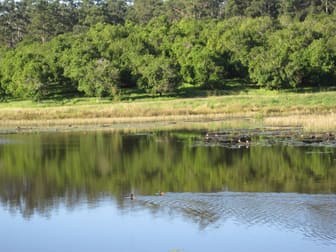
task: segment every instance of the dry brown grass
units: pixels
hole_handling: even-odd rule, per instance
[[[52,104],[33,104],[29,105],[1,104],[0,109],[0,128],[34,127],[38,128],[45,127],[72,127],[77,126],[84,127],[129,127],[128,123],[136,126],[143,125],[150,127],[161,124],[170,125],[176,127],[193,124],[217,121],[226,121],[234,117],[240,126],[240,118],[254,118],[247,127],[266,125],[280,126],[284,125],[301,126],[308,130],[327,130],[336,129],[336,102],[334,98],[335,93],[319,93],[307,95],[303,94],[279,95],[242,95],[201,98],[181,99],[157,100],[126,102],[93,103],[68,105]]]
[[[299,115],[277,116],[273,116],[264,118],[264,122],[266,125],[277,126],[299,126],[303,127],[307,131],[331,131],[336,129],[336,113],[331,113],[329,114],[313,114]]]

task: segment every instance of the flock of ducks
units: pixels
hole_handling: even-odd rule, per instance
[[[251,142],[251,137],[247,135],[237,136],[229,137],[226,135],[220,135],[216,133],[210,134],[212,133],[206,133],[205,138],[206,141],[218,141],[224,143],[229,143],[233,144],[233,143],[249,145]]]
[[[302,136],[303,139],[301,140],[305,143],[313,143],[326,142],[335,141],[336,139],[335,134],[331,133],[325,133],[327,134],[323,134],[317,135],[319,134],[313,134],[307,137],[308,136]]]
[[[206,133],[205,138],[205,140],[210,142],[213,141],[222,143],[226,144],[230,144],[249,145],[251,142],[251,136],[247,135],[237,135],[231,136],[226,134],[210,133]],[[315,133],[307,136],[308,135],[295,136],[301,138],[301,141],[308,144],[313,143],[336,141],[336,137],[335,134],[331,133],[327,133],[323,134],[322,134]],[[294,137],[292,136],[287,136],[290,137]]]

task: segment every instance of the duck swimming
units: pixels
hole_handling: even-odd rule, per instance
[[[251,142],[251,138],[248,136],[243,136],[239,138],[238,139],[238,143],[242,143],[249,144]]]
[[[129,195],[124,198],[126,198],[131,200],[135,200],[136,198],[135,194],[134,193],[130,193]]]

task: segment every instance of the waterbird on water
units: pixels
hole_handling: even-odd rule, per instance
[[[238,143],[242,143],[249,144],[251,140],[252,139],[248,136],[243,136],[239,138],[238,139]]]
[[[131,200],[135,200],[136,199],[136,195],[135,197],[134,193],[131,193],[127,196],[124,197]]]

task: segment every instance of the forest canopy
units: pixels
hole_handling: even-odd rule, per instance
[[[335,86],[336,76],[336,0],[136,0],[132,1],[120,0],[48,0],[5,0],[0,2],[0,99],[14,98],[39,100],[47,98],[76,96],[115,97],[123,90],[128,89],[159,94],[178,91],[182,86],[187,84],[195,87],[214,89],[225,89],[225,80],[241,78],[241,85],[251,83],[259,87],[274,89],[306,87]]]

